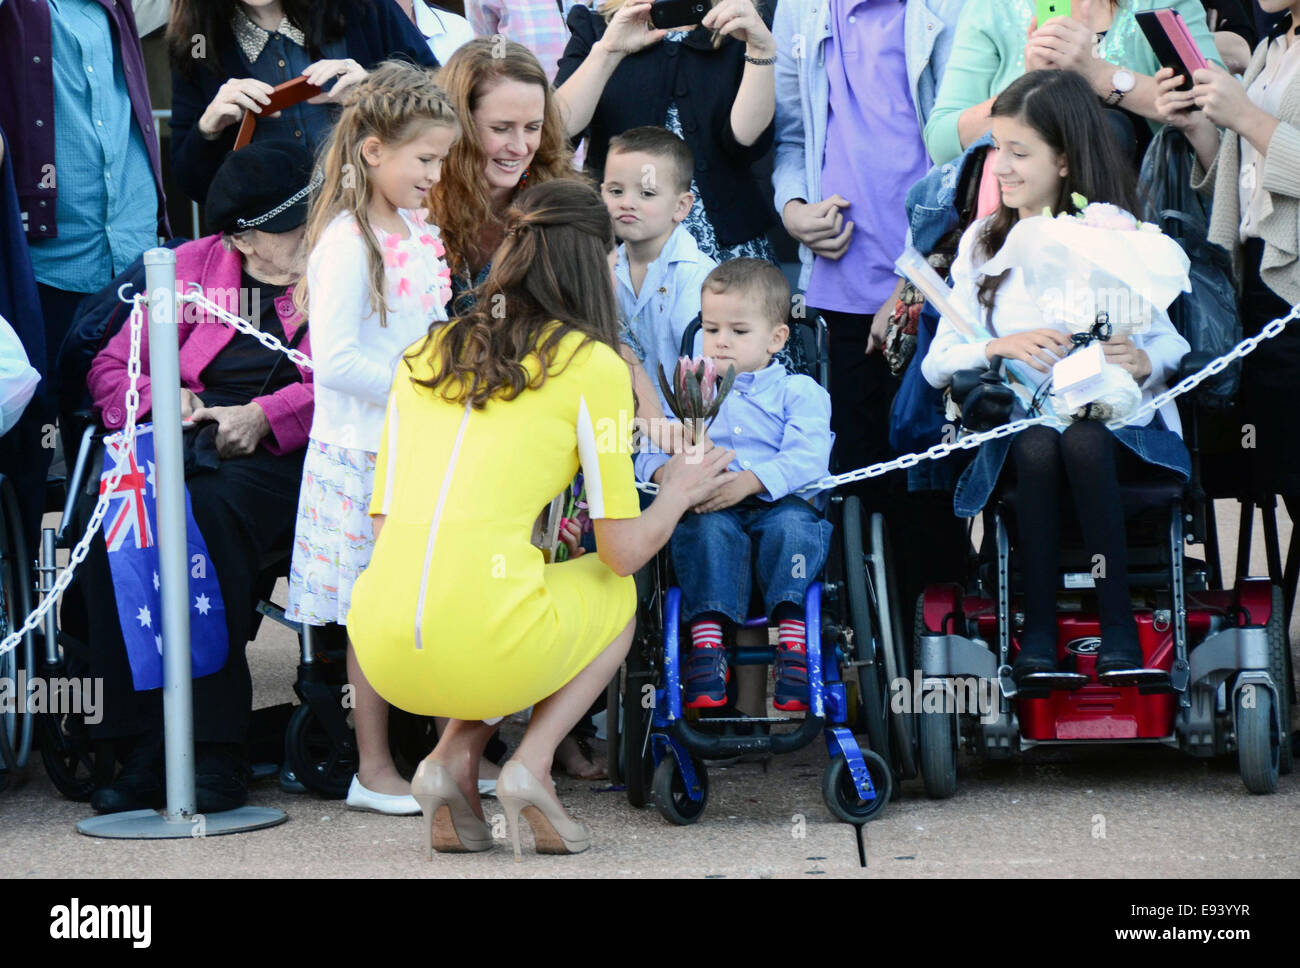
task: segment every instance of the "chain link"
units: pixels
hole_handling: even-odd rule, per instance
[[[124,467],[115,466],[106,482],[102,486],[85,534],[71,551],[68,565],[59,574],[52,588],[46,593],[39,606],[31,612],[22,626],[4,639],[0,646],[0,656],[13,650],[28,633],[36,630],[70,584],[76,569],[88,555],[91,543],[106,516],[111,494],[117,487],[125,471]],[[129,383],[125,398],[126,418],[122,433],[122,447],[133,450],[136,431],[136,418],[140,402],[138,384],[141,373],[141,351],[145,295],[137,294],[132,298],[133,306],[129,319],[130,333],[130,351],[127,368]]]
[[[252,336],[268,349],[286,354],[290,360],[303,369],[312,370],[313,366],[311,359],[299,350],[286,346],[270,334],[257,329],[245,320],[216,305],[203,295],[201,283],[194,282],[189,284],[190,291],[179,296],[181,303],[192,303],[227,323],[238,331]]]
[[[923,452],[910,454],[845,473],[827,477],[798,489],[797,493],[808,493],[829,490],[839,486],[877,477],[895,470],[909,468],[923,461],[940,459],[960,449],[971,449],[988,441],[1008,437],[1032,426],[1049,423],[1060,425],[1061,421],[1053,416],[1040,416],[1012,422],[986,432],[968,435],[951,442],[937,444]],[[1250,354],[1263,342],[1276,337],[1293,321],[1300,317],[1300,304],[1296,304],[1286,316],[1269,322],[1256,336],[1244,338],[1229,352],[1214,359],[1199,371],[1186,377],[1171,388],[1154,397],[1127,416],[1108,421],[1107,426],[1113,430],[1141,422],[1178,397],[1194,389],[1207,379],[1223,371],[1234,362]],[[638,489],[649,494],[656,494],[660,487],[652,482],[635,482]]]
[[[797,490],[801,493],[829,490],[839,486],[877,477],[896,470],[913,467],[925,460],[939,460],[958,450],[970,450],[992,440],[1005,438],[1035,425],[1061,422],[1053,416],[1041,416],[1015,421],[982,433],[966,435],[953,441],[936,444],[925,450],[822,479]],[[1258,335],[1241,340],[1233,349],[1155,397],[1125,417],[1107,422],[1112,430],[1136,423],[1252,352],[1263,342],[1276,337],[1293,321],[1300,317],[1300,304],[1295,305],[1287,316],[1270,322]],[[29,615],[24,625],[0,642],[0,656],[14,649],[25,635],[39,627],[47,613],[70,584],[76,569],[89,553],[89,546],[107,513],[109,496],[119,483],[124,471],[115,468],[102,488],[84,535],[71,552],[69,563],[36,609]],[[135,294],[130,300],[133,304],[130,319],[130,352],[127,368],[129,383],[125,398],[126,420],[122,433],[122,447],[134,448],[136,417],[140,402],[138,384],[142,372],[141,355],[145,294]],[[311,359],[207,299],[198,283],[191,283],[191,291],[177,295],[180,303],[192,303],[242,332],[250,334],[268,349],[286,354],[292,362],[304,369],[312,369]],[[637,489],[653,495],[660,489],[654,482],[636,482]]]

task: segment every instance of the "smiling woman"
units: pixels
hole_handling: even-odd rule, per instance
[[[461,140],[450,150],[441,181],[428,196],[431,219],[442,228],[457,297],[485,277],[490,258],[504,234],[503,214],[522,188],[563,177],[575,177],[571,155],[548,80],[537,58],[524,46],[497,38],[479,38],[461,47],[438,74],[437,81],[446,90],[459,116],[467,120]]]

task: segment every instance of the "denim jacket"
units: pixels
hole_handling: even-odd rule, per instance
[[[911,244],[923,255],[929,255],[942,237],[958,225],[960,218],[957,195],[967,166],[984,147],[993,145],[991,133],[986,133],[966,149],[960,157],[940,165],[935,165],[927,175],[915,183],[908,191],[906,199]]]
[[[776,149],[773,178],[775,208],[779,216],[790,199],[801,199],[812,202],[821,200],[820,176],[825,149],[829,108],[829,83],[825,69],[825,43],[832,33],[829,0],[782,0],[777,6],[772,29],[777,48],[775,130]],[[904,0],[907,4],[905,19],[905,54],[910,92],[917,114],[918,128],[922,130],[933,106],[942,73],[952,47],[956,23],[964,0]],[[806,290],[814,256],[805,246],[800,246],[801,271],[798,288]]]

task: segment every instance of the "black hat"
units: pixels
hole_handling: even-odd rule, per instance
[[[273,233],[288,232],[302,225],[307,219],[310,191],[319,185],[319,178],[313,183],[313,159],[309,150],[295,142],[271,140],[254,142],[228,155],[220,165],[209,187],[204,208],[205,222],[213,231],[234,233],[252,229]]]

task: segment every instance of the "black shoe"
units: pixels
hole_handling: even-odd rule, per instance
[[[1149,689],[1170,685],[1169,673],[1164,670],[1146,667],[1144,657],[1139,648],[1113,648],[1108,650],[1104,639],[1098,654],[1095,669],[1098,682],[1113,687],[1125,687],[1136,686]]]
[[[1022,698],[1033,698],[1040,697],[1051,691],[1076,689],[1087,683],[1087,677],[1076,672],[1061,671],[1054,657],[1037,655],[1021,651],[1012,667],[1011,676],[1016,686],[1016,694]]]
[[[161,765],[162,739],[161,731],[147,733],[135,740],[124,758],[122,771],[113,783],[94,792],[90,801],[93,809],[101,813],[112,813],[143,809],[157,809],[163,805],[165,797]]]
[[[196,748],[195,788],[196,796],[196,808],[199,813],[215,813],[236,809],[246,804],[248,795],[248,771],[241,746],[237,744],[199,743]]]

